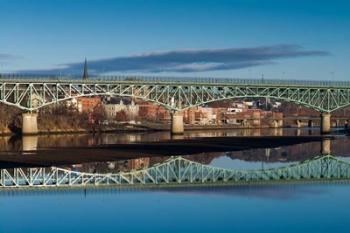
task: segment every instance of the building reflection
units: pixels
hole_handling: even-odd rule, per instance
[[[165,131],[153,132],[142,132],[134,133],[130,132],[124,133],[114,133],[92,134],[73,134],[39,135],[30,135],[21,137],[17,136],[8,136],[0,137],[0,151],[21,151],[36,150],[42,148],[69,147],[79,147],[94,146],[104,144],[133,143],[136,142],[155,142],[174,139],[187,139],[201,137],[224,137],[247,136],[254,136],[258,137],[263,136],[302,136],[316,134],[318,133],[309,129],[288,129],[278,128],[270,129],[266,128],[254,129],[245,128],[247,129],[225,130],[191,130],[187,131],[182,135],[177,135],[173,136],[169,134],[170,133]]]
[[[146,169],[154,164],[155,164],[154,159],[155,158],[147,157],[143,157],[141,158],[122,160],[112,161],[102,162],[84,163],[80,164],[76,164],[68,166],[64,166],[64,168],[70,169],[81,172],[94,173],[101,173],[124,172],[128,172],[134,170]],[[162,157],[162,161],[168,158],[170,157]]]
[[[170,158],[170,156],[159,156],[156,152],[152,155],[147,153],[139,154],[131,154],[135,152],[122,152],[125,154],[109,155],[104,154],[112,150],[114,154],[116,149],[112,148],[100,153],[104,158],[97,156],[83,157],[93,153],[90,148],[86,148],[86,145],[116,144],[126,142],[151,141],[149,142],[159,141],[170,138],[169,132],[160,132],[152,133],[148,132],[136,134],[129,133],[125,134],[87,135],[52,135],[26,136],[19,138],[4,137],[0,139],[1,150],[6,152],[0,154],[0,166],[5,167],[16,167],[19,163],[24,164],[40,166],[58,166],[84,172],[99,173],[104,173],[135,170],[142,169],[152,166],[157,163],[161,163]],[[220,152],[208,152],[190,155],[182,155],[186,158],[204,164],[211,164],[215,159],[225,157],[232,160],[238,160],[246,162],[275,163],[281,163],[296,162],[311,159],[316,156],[324,155],[349,156],[348,147],[349,137],[337,137],[333,139],[329,137],[322,140],[278,147],[232,151]],[[278,128],[273,130],[261,129],[249,129],[230,131],[210,131],[202,132],[198,131],[188,132],[172,139],[185,139],[197,137],[215,136],[272,135],[278,136],[285,135],[292,135],[298,132],[303,135],[311,133],[307,130],[287,130]],[[74,156],[62,156],[59,147],[83,147],[83,151],[78,159],[73,159]],[[16,151],[22,151],[23,157],[12,155],[7,151]],[[41,148],[50,148],[49,154],[40,154]],[[57,157],[51,157],[52,151],[56,151]],[[52,158],[60,163],[52,162]],[[37,154],[33,154],[32,151],[37,151]],[[171,155],[171,150],[170,152],[164,155]]]
[[[239,160],[252,163],[261,163],[262,170],[266,164],[288,164],[314,158],[314,157],[324,155],[332,155],[331,146],[332,140],[329,138],[325,138],[324,140],[310,144],[309,147],[316,148],[313,154],[304,155],[306,154],[300,152],[299,156],[293,156],[288,153],[289,149],[284,147],[272,148],[267,148],[256,150],[251,150],[231,152],[214,152],[183,156],[184,158],[207,165],[212,165],[212,162],[217,159],[223,157],[233,160]],[[82,172],[97,173],[127,172],[134,170],[146,169],[156,164],[162,163],[171,158],[169,156],[153,157],[142,157],[134,159],[129,159],[113,161],[91,163],[77,164],[64,167],[66,168]]]

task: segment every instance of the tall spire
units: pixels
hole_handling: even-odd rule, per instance
[[[87,63],[87,59],[85,58],[84,68],[83,72],[83,76],[82,79],[84,80],[88,80],[88,70]]]

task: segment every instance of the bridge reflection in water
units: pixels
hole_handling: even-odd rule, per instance
[[[331,155],[325,155],[291,165],[278,168],[251,170],[245,170],[227,169],[215,167],[188,160],[182,157],[172,157],[162,163],[154,165],[148,168],[128,172],[110,173],[104,174],[79,172],[56,167],[44,168],[25,168],[1,169],[0,186],[2,189],[13,188],[30,188],[37,187],[48,188],[61,187],[65,188],[74,187],[83,187],[127,186],[154,187],[183,185],[216,185],[225,184],[230,185],[239,184],[262,183],[293,181],[345,180],[350,179],[350,163],[341,160]]]

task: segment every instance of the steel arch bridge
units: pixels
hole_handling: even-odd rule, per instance
[[[302,105],[320,112],[329,113],[343,107],[350,105],[350,82],[324,82],[304,81],[258,80],[222,79],[192,79],[170,78],[136,77],[130,77],[124,76],[103,78],[99,77],[89,80],[50,79],[49,77],[41,79],[18,79],[17,75],[10,78],[4,75],[0,81],[0,102],[28,111],[35,111],[45,106],[69,99],[85,96],[94,96],[98,95],[130,97],[145,100],[165,107],[165,108],[174,112],[216,101],[238,98],[273,98]]]
[[[181,157],[172,157],[164,162],[145,169],[126,172],[102,174],[78,172],[56,167],[46,168],[29,168],[1,169],[0,188],[13,188],[20,187],[24,188],[37,187],[42,187],[46,188],[55,187],[77,187],[106,186],[130,186],[159,187],[163,185],[193,185],[200,184],[204,185],[223,184],[233,184],[265,183],[277,181],[281,182],[286,181],[334,180],[345,180],[350,179],[350,163],[342,161],[330,155],[319,157],[296,164],[279,168],[255,170],[236,170],[214,167],[185,159]]]

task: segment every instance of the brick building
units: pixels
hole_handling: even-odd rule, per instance
[[[91,112],[98,106],[102,104],[101,98],[96,96],[97,97],[80,97],[76,99],[77,101],[77,108],[79,112]]]

